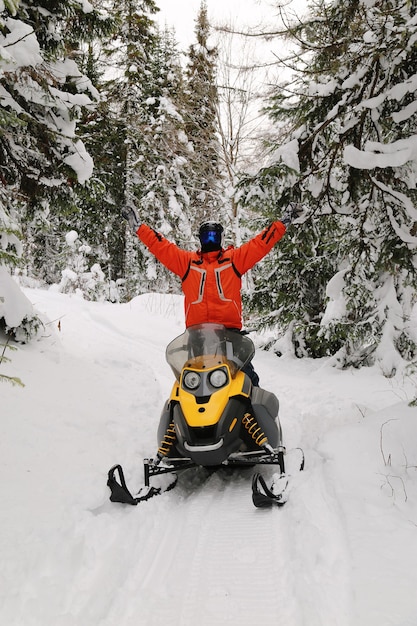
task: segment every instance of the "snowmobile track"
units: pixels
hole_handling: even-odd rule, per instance
[[[169,502],[169,511],[163,537],[158,537],[153,563],[142,582],[141,592],[146,594],[161,586],[161,572],[167,577],[167,597],[163,611],[163,616],[171,626],[209,626],[235,623],[246,624],[258,623],[260,614],[269,615],[272,623],[285,623],[285,615],[292,619],[298,611],[295,600],[295,577],[281,567],[283,563],[288,564],[286,523],[279,509],[261,511],[254,509],[251,500],[251,469],[234,476],[224,475],[221,471],[213,474],[190,497],[181,495],[181,486],[164,499]],[[176,606],[181,606],[181,614],[173,615],[169,609],[169,597],[176,597]],[[152,610],[142,619],[148,624],[155,624]],[[158,619],[162,617],[159,604]],[[278,524],[283,532],[276,532]],[[169,576],[170,571],[175,572],[174,576]]]

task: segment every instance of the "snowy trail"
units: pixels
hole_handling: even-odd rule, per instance
[[[47,292],[33,291],[31,297],[52,321],[61,319],[61,333],[51,330],[39,345],[22,347],[11,362],[26,384],[24,391],[2,386],[1,409],[3,436],[0,440],[0,502],[0,555],[0,624],[11,626],[206,626],[227,624],[245,626],[266,622],[286,626],[411,626],[417,623],[417,601],[409,601],[417,581],[413,566],[417,557],[417,508],[402,497],[406,491],[410,501],[417,500],[417,490],[412,473],[417,462],[410,433],[417,435],[413,409],[397,409],[399,400],[413,389],[397,380],[387,381],[370,371],[361,373],[361,385],[351,373],[323,369],[306,361],[285,361],[258,350],[254,361],[263,386],[279,395],[286,447],[302,446],[306,455],[306,471],[294,474],[288,503],[282,509],[256,510],[251,501],[251,469],[235,473],[190,471],[180,476],[177,488],[137,507],[110,504],[105,472],[117,461],[123,464],[129,486],[134,490],[142,483],[142,458],[154,454],[159,413],[173,381],[164,359],[165,345],[182,330],[181,300],[144,296],[125,306],[102,305]],[[398,464],[385,469],[381,462],[379,432],[388,419],[383,446]],[[407,575],[400,588],[389,595],[401,575],[403,563]],[[399,476],[405,454],[408,474]],[[352,467],[351,450],[359,451]],[[400,428],[411,443],[405,446]],[[264,470],[272,481],[273,468]],[[367,431],[357,430],[366,422]],[[392,535],[397,526],[402,534]]]
[[[141,623],[153,625],[167,623],[173,626],[185,626],[238,623],[243,624],[255,624],[261,615],[266,615],[273,621],[297,625],[304,623],[299,619],[294,589],[296,583],[294,572],[288,571],[288,529],[281,510],[258,511],[252,507],[250,495],[250,471],[238,476],[224,476],[221,472],[210,476],[200,484],[198,480],[188,481],[186,487],[178,486],[176,491],[144,505],[136,513],[140,527],[145,516],[152,511],[154,522],[152,529],[138,531],[137,542],[126,566],[133,578],[124,585],[122,605],[129,606],[129,613],[140,615]],[[111,616],[104,624],[113,624]]]
[[[272,621],[284,618],[279,598],[290,597],[286,576],[280,576],[280,566],[285,560],[285,533],[279,533],[279,511],[267,513],[253,510],[250,497],[250,473],[245,477],[212,475],[198,491],[177,504],[182,509],[169,521],[168,540],[169,544],[174,539],[175,548],[167,565],[168,571],[173,567],[181,573],[170,582],[169,593],[179,601],[181,608],[179,615],[167,614],[168,623],[184,626],[192,626],[197,622],[202,625],[239,623],[250,624],[256,622],[261,614],[269,615]],[[158,570],[154,568],[155,575],[146,581],[150,589],[158,587]],[[149,614],[146,623],[151,619]]]

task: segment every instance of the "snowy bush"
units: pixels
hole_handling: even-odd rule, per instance
[[[19,342],[25,343],[38,335],[43,326],[41,321],[34,311],[31,303],[13,279],[5,266],[0,265],[0,325],[8,336]]]
[[[65,238],[67,246],[67,254],[66,267],[62,272],[62,277],[60,283],[54,286],[55,290],[62,293],[75,293],[89,300],[96,301],[105,301],[118,302],[120,298],[117,284],[113,281],[107,279],[99,264],[95,262],[89,269],[89,262],[88,258],[92,251],[91,247],[87,244],[79,241],[78,234],[76,231],[70,231]]]

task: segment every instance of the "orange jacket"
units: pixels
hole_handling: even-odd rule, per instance
[[[229,328],[242,329],[241,277],[268,253],[287,231],[283,223],[276,221],[245,244],[237,248],[230,247],[224,250],[204,253],[183,250],[143,223],[137,230],[137,235],[155,257],[166,267],[181,278],[184,296],[185,318],[186,327],[206,322],[222,324]]]

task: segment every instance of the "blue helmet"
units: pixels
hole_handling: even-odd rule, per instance
[[[200,225],[199,232],[199,238],[202,252],[206,252],[218,250],[222,249],[222,242],[223,234],[224,230],[222,225],[218,223],[214,222],[206,222]]]

